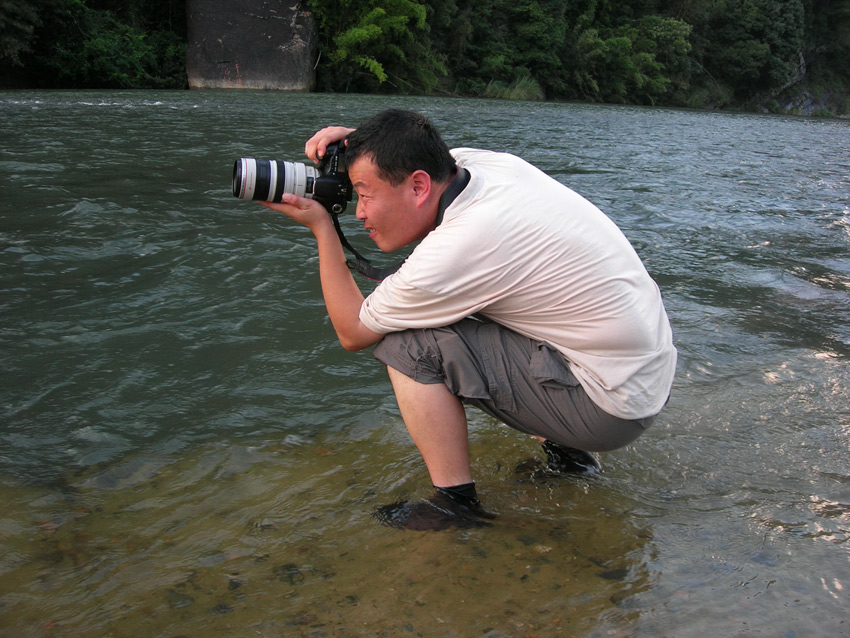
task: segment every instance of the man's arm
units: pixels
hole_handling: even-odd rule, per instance
[[[310,229],[317,241],[320,267],[320,277],[324,300],[328,313],[341,345],[347,350],[356,351],[369,347],[382,339],[383,334],[374,332],[365,326],[359,319],[360,308],[364,298],[347,266],[343,249],[329,214],[322,205],[314,200],[285,194],[280,204],[264,203],[268,208],[282,213]]]

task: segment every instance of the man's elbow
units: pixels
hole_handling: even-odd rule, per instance
[[[346,351],[355,352],[365,349],[373,345],[382,339],[384,335],[365,330],[342,333],[337,334],[340,344]]]
[[[365,349],[370,344],[364,344],[356,340],[351,339],[340,336],[339,341],[342,347],[347,351],[352,352],[356,352]]]

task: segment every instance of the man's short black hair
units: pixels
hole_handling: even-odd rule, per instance
[[[378,169],[378,176],[393,185],[398,185],[416,170],[423,170],[436,182],[448,182],[456,172],[456,164],[440,134],[426,117],[415,112],[397,109],[389,109],[377,114],[364,122],[349,136],[346,156],[349,166],[359,157],[371,157]]]

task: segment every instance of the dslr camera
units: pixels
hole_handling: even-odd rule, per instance
[[[327,150],[318,167],[310,166],[302,163],[276,160],[265,160],[250,158],[238,158],[234,164],[232,183],[233,196],[242,199],[279,203],[283,194],[287,193],[317,200],[331,213],[335,215],[343,212],[352,198],[352,186],[348,176],[344,143],[335,143],[327,146]]]

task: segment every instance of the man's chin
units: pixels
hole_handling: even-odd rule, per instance
[[[396,246],[387,244],[378,240],[372,240],[378,250],[384,253],[391,253],[397,251],[404,246]]]

